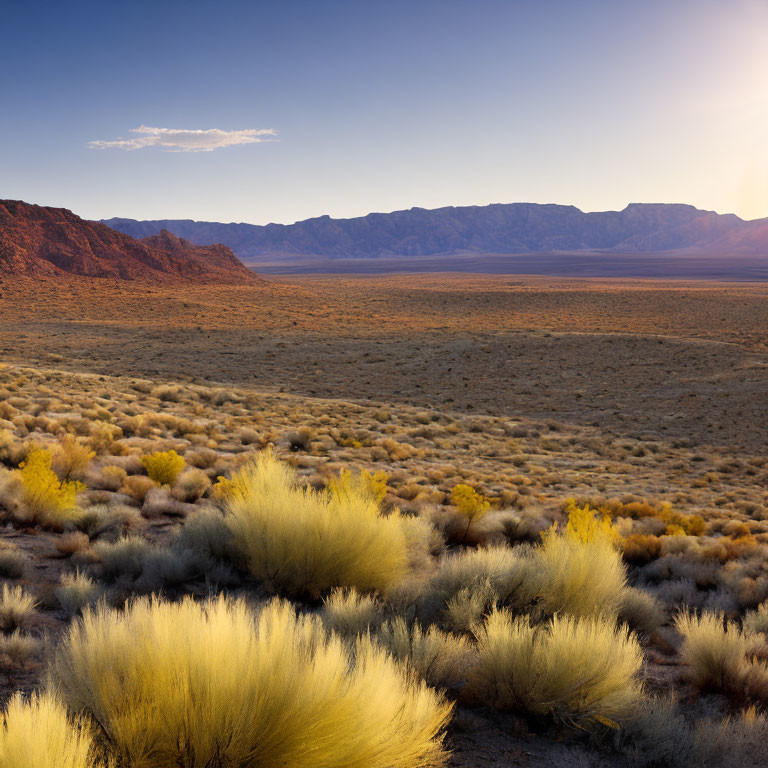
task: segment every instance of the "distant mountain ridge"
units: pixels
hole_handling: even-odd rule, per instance
[[[517,203],[431,209],[414,208],[390,213],[373,213],[358,218],[336,219],[324,216],[287,225],[203,222],[188,220],[139,221],[117,217],[101,222],[133,237],[149,237],[164,229],[197,244],[223,243],[247,263],[286,257],[322,257],[330,259],[370,259],[394,257],[425,257],[464,254],[518,254],[542,252],[594,251],[622,253],[644,253],[674,251],[717,252],[750,255],[768,255],[768,219],[746,221],[733,214],[720,214],[681,204],[631,204],[621,211],[585,213],[573,206],[549,204]]]
[[[90,277],[161,280],[170,279],[228,283],[253,282],[259,279],[241,263],[230,249],[222,245],[195,245],[167,231],[161,231],[143,240],[139,240],[100,223],[83,220],[67,209],[38,206],[15,200],[0,200],[0,273],[8,275],[52,276],[72,274]]]

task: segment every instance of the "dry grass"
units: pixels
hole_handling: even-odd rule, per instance
[[[86,612],[81,624],[74,624],[53,662],[53,676],[72,709],[92,713],[118,756],[138,768],[166,768],[170,765],[205,768],[239,765],[345,768],[417,768],[442,764],[441,734],[452,708],[437,695],[415,681],[370,641],[360,640],[352,656],[340,639],[326,635],[318,618],[298,617],[286,603],[273,602],[256,617],[243,603],[221,598],[202,606],[188,599],[178,604],[142,599],[122,611]]]
[[[8,633],[16,629],[28,628],[37,618],[37,602],[34,597],[24,592],[21,586],[10,587],[4,583],[0,595],[0,631]]]
[[[719,691],[739,697],[752,696],[762,699],[768,695],[767,679],[768,670],[763,663],[753,657],[758,652],[764,659],[766,654],[764,638],[744,631],[732,622],[727,622],[721,614],[705,613],[698,616],[689,611],[682,611],[676,618],[676,627],[683,637],[683,643],[680,653],[681,660],[687,667],[687,678],[698,688],[705,691]]]
[[[34,694],[28,699],[18,692],[12,698],[5,709],[3,726],[0,730],[0,764],[5,768],[96,768],[96,764],[91,758],[93,740],[89,724],[84,719],[71,719],[62,703],[53,693]]]
[[[464,680],[466,673],[473,660],[473,649],[466,637],[446,633],[434,626],[424,629],[417,624],[409,626],[401,616],[386,622],[377,633],[377,638],[392,655],[396,659],[409,665],[428,684],[437,688],[447,688],[458,685]]]
[[[483,626],[477,629],[479,661],[470,678],[470,690],[481,701],[493,707],[537,715],[550,714],[568,720],[619,721],[632,715],[641,700],[641,688],[637,678],[644,658],[637,640],[624,629],[618,629],[609,621],[600,618],[580,619],[556,616],[545,626],[532,626],[528,617],[514,618],[507,610],[492,611]]]
[[[601,524],[588,508],[574,508],[571,512],[568,525],[563,533],[554,528],[545,534],[541,547],[534,551],[541,575],[540,609],[551,615],[562,613],[577,617],[603,616],[614,619],[622,606],[622,598],[626,585],[626,573],[619,552],[616,547],[617,533],[610,525]]]
[[[372,595],[360,595],[355,588],[345,590],[337,588],[323,601],[322,621],[327,629],[347,638],[354,638],[367,633],[376,627],[380,621],[380,604]]]
[[[383,517],[373,496],[348,485],[342,493],[326,493],[300,487],[294,473],[270,453],[260,454],[255,463],[240,470],[233,478],[234,486],[226,501],[226,520],[237,544],[246,554],[251,572],[273,588],[292,594],[319,596],[336,586],[356,588],[361,591],[385,590],[404,576],[407,563],[407,541],[398,513]]]

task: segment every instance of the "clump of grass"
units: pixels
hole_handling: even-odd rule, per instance
[[[86,486],[74,481],[61,481],[51,467],[53,457],[50,450],[37,447],[33,447],[29,452],[25,461],[20,464],[20,474],[22,482],[22,498],[24,509],[21,515],[25,522],[37,523],[55,528],[60,528],[77,520],[80,514],[76,501],[76,494]]]
[[[101,588],[87,575],[78,571],[73,574],[66,574],[62,575],[59,586],[54,591],[56,597],[64,610],[72,617],[88,606],[95,605],[102,593]]]
[[[380,621],[380,607],[378,601],[371,595],[360,595],[355,588],[344,590],[337,587],[323,602],[322,620],[327,629],[337,633],[343,637],[353,638],[366,633],[377,626]]]
[[[569,508],[569,521],[564,531],[558,531],[555,525],[543,535],[543,543],[535,552],[541,575],[540,610],[551,615],[562,612],[577,617],[602,616],[615,618],[620,610],[626,583],[626,572],[616,545],[619,539],[618,533],[606,515],[599,519],[587,505],[580,508],[571,504]]]
[[[151,479],[160,485],[172,485],[184,468],[186,464],[184,458],[178,454],[174,449],[169,451],[157,452],[142,457],[141,462]]]
[[[0,595],[0,631],[8,633],[16,629],[25,628],[31,625],[37,617],[37,602],[34,597],[24,592],[21,586],[10,587],[4,583]]]
[[[0,577],[4,578],[15,579],[22,578],[27,572],[29,568],[29,557],[14,544],[7,541],[0,541]]]
[[[762,644],[762,638],[744,631],[733,622],[726,622],[721,614],[708,612],[698,615],[686,610],[679,613],[674,624],[684,638],[680,653],[681,660],[688,668],[688,677],[692,684],[701,690],[717,691],[736,696],[765,698],[768,672],[763,664],[752,657]]]
[[[10,664],[16,667],[21,668],[28,664],[32,658],[39,656],[42,649],[42,643],[40,639],[32,635],[26,634],[17,629],[9,635],[0,637],[0,654],[6,658]]]
[[[382,516],[379,505],[371,494],[346,483],[342,491],[323,492],[300,487],[295,473],[268,451],[261,454],[257,460],[234,474],[225,499],[225,519],[237,544],[246,555],[251,572],[273,588],[292,594],[306,594],[317,597],[335,587],[355,587],[361,591],[385,590],[402,578],[408,566],[407,540],[399,513]]]
[[[70,718],[63,704],[53,693],[34,694],[27,700],[20,693],[16,693],[6,707],[0,734],[0,764],[5,768],[96,768],[91,758],[93,741],[89,725],[84,718]]]
[[[338,636],[327,635],[318,616],[297,616],[288,604],[274,601],[256,615],[242,602],[223,598],[201,605],[189,599],[173,604],[154,599],[139,599],[121,612],[104,609],[86,612],[82,620],[72,626],[52,664],[52,678],[72,710],[92,713],[119,761],[148,768],[258,765],[262,768],[316,768],[430,768],[444,764],[441,735],[452,707],[427,687],[417,682],[369,638],[360,638],[353,652]]]
[[[650,593],[641,589],[628,587],[623,590],[621,604],[618,615],[619,622],[625,623],[633,630],[650,635],[664,623],[666,615],[659,601]]]
[[[466,637],[447,633],[432,625],[424,631],[417,623],[410,627],[401,616],[384,623],[377,634],[377,638],[397,660],[407,663],[428,684],[434,687],[445,688],[456,686],[463,680],[472,659],[473,649]]]
[[[430,621],[444,615],[454,631],[469,632],[474,624],[481,620],[484,614],[497,604],[507,606],[516,611],[526,610],[539,590],[539,570],[536,562],[527,550],[522,548],[512,549],[506,546],[495,546],[448,555],[441,559],[437,571],[430,581],[421,600],[421,613]]]
[[[744,616],[743,627],[746,632],[754,634],[757,633],[768,635],[768,602],[763,602],[755,611],[750,611]]]
[[[616,628],[612,621],[599,618],[578,619],[570,616],[555,616],[545,626],[533,626],[528,617],[513,617],[508,610],[494,610],[477,632],[478,663],[471,673],[469,683],[471,693],[485,703],[496,708],[536,715],[549,714],[568,721],[596,721],[610,723],[631,716],[643,696],[637,677],[644,659],[639,643],[625,628]]]

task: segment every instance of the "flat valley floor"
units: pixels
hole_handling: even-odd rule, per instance
[[[754,451],[764,450],[768,433],[768,284],[554,279],[530,277],[447,275],[402,275],[379,277],[319,276],[271,277],[261,286],[145,286],[94,280],[0,283],[0,356],[6,361],[97,373],[235,385],[264,391],[365,402],[401,403],[466,413],[555,420],[627,434]]]

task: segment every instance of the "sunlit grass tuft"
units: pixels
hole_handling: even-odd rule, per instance
[[[120,761],[140,768],[254,766],[261,768],[417,768],[443,765],[444,757],[441,734],[452,709],[440,696],[413,678],[369,637],[359,638],[352,651],[339,637],[327,634],[318,616],[298,616],[287,603],[273,601],[256,616],[244,602],[221,598],[201,606],[189,599],[173,604],[154,599],[137,600],[122,611],[106,610],[88,611],[70,630],[54,660],[51,675],[72,710],[92,713]]]
[[[300,487],[295,473],[270,452],[263,452],[254,463],[236,472],[231,481],[226,497],[226,520],[236,543],[245,553],[252,574],[275,589],[290,594],[306,594],[317,597],[334,587],[355,587],[360,591],[385,590],[403,577],[408,563],[407,538],[398,512],[383,517],[375,494],[357,484],[341,483],[335,491],[326,492]]]

